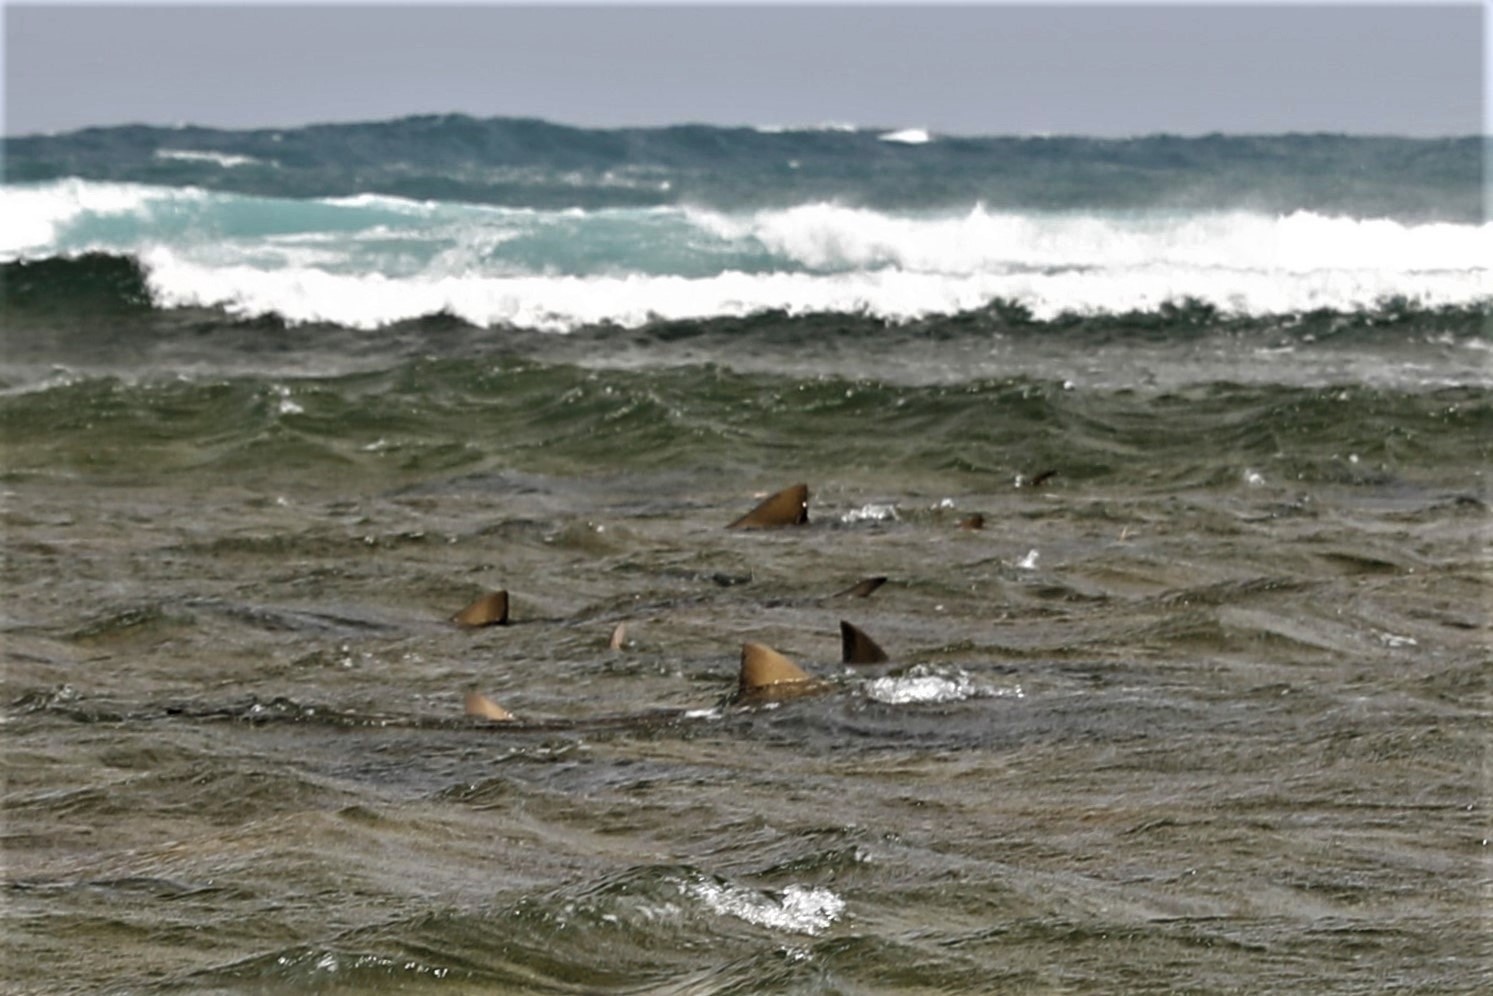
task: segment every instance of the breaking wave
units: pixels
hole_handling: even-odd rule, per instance
[[[1062,316],[1153,312],[1186,299],[1232,316],[1371,310],[1390,297],[1422,309],[1475,307],[1492,297],[1493,225],[1331,216],[1313,212],[1057,213],[997,211],[980,206],[958,212],[890,212],[826,202],[739,213],[688,207],[548,211],[369,195],[297,200],[71,179],[0,188],[0,208],[11,221],[0,253],[14,265],[101,255],[137,260],[144,291],[155,307],[211,307],[239,317],[277,316],[290,323],[322,322],[368,329],[434,314],[449,314],[474,325],[564,331],[607,323],[632,328],[655,322],[738,318],[774,311],[793,315],[839,313],[896,322],[976,311],[999,301],[1014,304],[1041,322]]]

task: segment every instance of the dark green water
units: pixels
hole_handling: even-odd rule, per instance
[[[1488,485],[1490,410],[1476,316],[1334,338],[1218,323],[1188,332],[1085,328],[1086,350],[1056,331],[841,323],[821,336],[813,319],[492,341],[456,324],[387,332],[378,340],[159,314],[75,323],[37,317],[11,351],[4,424],[5,955],[10,992],[913,992],[1480,991],[1488,986]],[[771,644],[835,686],[831,694],[763,709],[726,706],[744,640]],[[723,529],[761,493],[800,480],[812,488],[809,526],[758,534]],[[462,632],[444,620],[477,592],[509,589],[515,625]],[[873,634],[893,662],[852,673],[838,663],[841,618]],[[464,689],[476,686],[521,717],[507,728],[462,717]],[[871,574],[890,580],[867,600],[829,597]],[[628,624],[626,649],[606,649],[616,623]],[[985,530],[955,528],[979,511]]]

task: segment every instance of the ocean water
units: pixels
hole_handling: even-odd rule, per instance
[[[1342,137],[955,138],[896,128],[578,130],[535,121],[431,117],[263,132],[120,128],[6,139],[0,218],[4,345],[0,375],[5,604],[0,616],[5,991],[19,993],[519,992],[740,993],[1482,992],[1491,987],[1488,474],[1493,438],[1493,227],[1484,218],[1486,141]],[[742,643],[768,643],[829,685],[824,694],[771,704],[733,703]],[[768,493],[802,481],[811,490],[808,525],[759,532],[724,528]],[[465,631],[449,618],[481,592],[509,591],[513,624]],[[840,663],[840,620],[869,632],[891,659],[873,667]],[[469,688],[515,713],[506,725],[463,715]],[[867,598],[837,594],[871,576],[888,580]]]

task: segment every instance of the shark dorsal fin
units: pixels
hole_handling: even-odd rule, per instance
[[[791,694],[804,690],[815,683],[809,674],[787,657],[763,644],[749,642],[742,644],[738,698],[770,698],[784,693]]]
[[[512,721],[516,718],[508,711],[486,696],[474,690],[470,690],[465,693],[464,708],[466,715],[493,721]]]
[[[851,597],[864,598],[869,596],[887,581],[886,576],[875,576],[864,579],[849,587],[836,593],[833,597]]]
[[[872,664],[885,662],[889,659],[884,650],[870,637],[851,623],[841,620],[840,625],[842,640],[842,662],[846,664]]]
[[[482,595],[462,610],[451,617],[451,621],[462,627],[474,628],[492,625],[509,625],[509,597],[506,589]]]
[[[796,484],[768,496],[748,513],[729,524],[727,528],[744,529],[772,528],[794,525],[802,525],[808,523],[808,488],[806,484]]]
[[[626,631],[627,627],[625,622],[619,622],[614,629],[609,640],[609,649],[616,651],[620,651],[624,649],[626,638]]]

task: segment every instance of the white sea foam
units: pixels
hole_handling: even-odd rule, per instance
[[[689,216],[695,224],[724,239],[750,238],[790,260],[817,269],[893,266],[914,271],[955,275],[1055,268],[1132,268],[1168,266],[1271,274],[1369,270],[1409,273],[1487,269],[1493,256],[1493,226],[1438,223],[1415,225],[1390,220],[1329,217],[1305,211],[1280,216],[1243,212],[1221,212],[1187,215],[1135,214],[1131,215],[992,212],[978,206],[965,213],[929,215],[894,214],[827,203],[816,203],[740,216],[698,211]]]
[[[858,508],[848,510],[841,515],[841,521],[850,524],[869,521],[873,522],[896,521],[898,517],[895,504],[887,503],[869,503]]]
[[[919,665],[910,669],[904,674],[884,677],[868,682],[863,689],[865,696],[874,701],[895,705],[957,702],[979,697],[1024,698],[1025,694],[1020,685],[1005,687],[992,687],[979,684],[966,672],[960,669],[949,671]]]
[[[209,195],[195,188],[170,188],[129,183],[109,183],[69,179],[36,185],[0,185],[0,214],[5,220],[0,232],[0,257],[13,258],[18,255],[52,251],[69,226],[85,218],[122,216],[144,212],[163,202],[200,202]]]
[[[173,249],[157,248],[143,254],[153,295],[162,306],[220,306],[239,316],[277,313],[292,322],[332,322],[364,329],[444,311],[481,326],[515,326],[561,332],[605,321],[632,328],[654,321],[738,317],[775,309],[794,315],[838,311],[897,321],[978,309],[996,298],[1020,301],[1039,320],[1067,311],[1089,313],[1152,310],[1187,295],[1232,313],[1258,314],[1322,308],[1349,310],[1371,306],[1392,294],[1431,304],[1467,304],[1488,298],[1487,281],[1452,272],[1396,274],[1373,271],[1342,271],[1306,274],[1236,273],[1164,265],[1106,270],[1008,274],[944,275],[889,268],[828,274],[789,272],[755,274],[732,271],[699,278],[629,274],[610,276],[528,275],[486,276],[478,272],[391,277],[382,273],[345,273],[298,265],[277,269],[199,262]]]
[[[843,913],[846,905],[843,899],[827,888],[790,885],[776,895],[709,880],[694,882],[690,890],[717,914],[733,916],[759,926],[796,933],[813,935],[828,929]]]
[[[764,134],[828,132],[851,133],[858,131],[859,127],[853,123],[831,121],[813,125],[782,125],[772,124],[755,126],[755,131]]]
[[[879,135],[880,140],[888,142],[907,144],[925,144],[931,141],[931,136],[925,129],[917,128],[910,128]]]
[[[288,386],[275,384],[270,386],[270,391],[276,397],[275,409],[278,414],[286,415],[304,414],[304,407],[293,400],[291,390]]]
[[[960,701],[970,698],[975,694],[975,686],[969,675],[962,672],[949,676],[918,671],[914,669],[916,673],[900,676],[879,678],[868,683],[865,688],[865,695],[874,701],[890,704],[933,703]]]
[[[873,702],[883,702],[889,705],[914,705],[918,703],[957,702],[978,697],[1012,697],[1019,700],[1026,696],[1018,684],[1008,688],[992,688],[979,684],[964,669],[941,670],[919,664],[901,675],[890,675],[867,682],[862,693]]]
[[[369,193],[362,193],[348,196],[324,198],[321,203],[337,206],[362,209],[369,208],[404,214],[423,215],[429,214],[437,206],[438,202],[416,200],[397,196]]]
[[[264,161],[251,156],[227,154],[211,151],[162,149],[157,149],[154,154],[155,158],[169,160],[193,162],[208,162],[223,168],[233,168],[241,166],[263,164]]]

